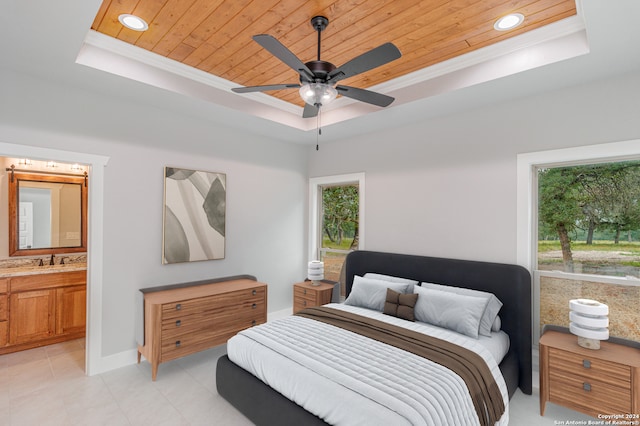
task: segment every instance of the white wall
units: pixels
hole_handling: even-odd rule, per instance
[[[640,138],[640,75],[635,74],[575,87],[428,121],[422,123],[331,143],[321,143],[319,151],[310,153],[310,177],[358,172],[366,172],[366,249],[500,262],[516,263],[516,156],[520,153]]]
[[[102,300],[102,355],[107,356],[135,349],[135,295],[138,288],[238,274],[251,274],[269,284],[268,311],[277,311],[291,306],[291,284],[305,277],[306,235],[307,148],[262,138],[159,109],[150,109],[92,93],[55,85],[25,76],[0,74],[0,80],[11,81],[0,103],[0,143],[45,147],[110,157],[104,172],[104,246]],[[163,169],[166,165],[227,173],[227,199],[226,258],[222,260],[166,265],[161,264],[163,189]]]

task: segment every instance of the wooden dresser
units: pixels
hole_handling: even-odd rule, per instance
[[[221,280],[208,280],[139,290],[143,296],[144,342],[138,343],[138,364],[142,354],[152,365],[152,380],[156,380],[159,364],[222,344],[243,329],[266,322],[267,314],[267,285],[244,276]]]
[[[309,307],[320,306],[331,302],[334,284],[331,284],[323,282],[318,286],[313,286],[310,281],[307,281],[294,284],[293,299],[293,312],[294,314],[303,309]]]
[[[550,330],[545,332],[539,341],[540,355],[540,414],[544,415],[546,402],[549,401],[595,417],[602,415],[638,415],[640,411],[640,349],[625,346],[605,341],[601,341],[601,349],[597,350],[586,349],[579,346],[575,335]],[[623,417],[622,419],[637,421],[638,418]]]

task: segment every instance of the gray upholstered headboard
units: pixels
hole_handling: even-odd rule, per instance
[[[504,304],[499,314],[502,321],[502,329],[510,336],[510,351],[501,367],[510,390],[510,396],[515,391],[514,384],[525,393],[532,394],[532,311],[531,278],[529,272],[521,266],[504,264],[410,255],[367,251],[354,251],[347,256],[345,266],[345,295],[349,295],[355,274],[361,276],[368,272],[377,273],[407,278],[419,281],[462,287],[494,293]],[[511,383],[508,376],[514,376]],[[508,366],[508,362],[515,365]]]

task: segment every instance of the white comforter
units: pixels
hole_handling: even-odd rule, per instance
[[[245,330],[228,341],[227,350],[230,359],[294,402],[333,425],[478,425],[479,421],[464,381],[456,374],[442,366],[418,356],[331,325],[305,318],[293,316]],[[492,354],[476,340],[447,330],[430,327],[418,322],[412,323],[365,309],[339,304],[329,304],[333,308],[346,310],[445,339],[478,353],[487,363],[501,391],[506,409],[498,425],[508,425],[508,394],[506,385]]]

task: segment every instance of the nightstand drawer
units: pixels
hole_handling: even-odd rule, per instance
[[[549,401],[570,407],[575,405],[582,410],[591,410],[597,413],[606,414],[632,413],[631,393],[631,389],[627,387],[616,386],[602,381],[596,380],[580,375],[575,375],[552,369],[549,372]]]
[[[553,348],[549,348],[549,366],[551,370],[559,370],[583,376],[593,380],[597,380],[617,386],[629,389],[631,381],[631,370],[629,366],[592,357],[578,354]]]
[[[317,305],[314,300],[305,299],[297,297],[294,297],[294,311],[296,312],[305,308],[317,306]]]
[[[294,287],[294,298],[299,299],[303,299],[311,301],[316,301],[316,300],[318,296],[318,292],[314,290],[303,287],[296,287],[298,286]]]

